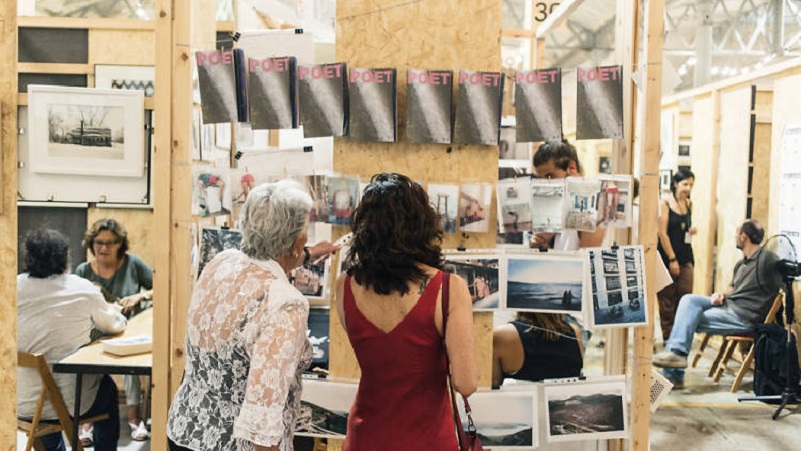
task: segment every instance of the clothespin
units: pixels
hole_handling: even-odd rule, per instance
[[[466,233],[462,232],[462,239],[459,246],[457,248],[458,251],[462,251],[462,252],[466,251],[465,241],[468,239],[469,239],[469,235]]]

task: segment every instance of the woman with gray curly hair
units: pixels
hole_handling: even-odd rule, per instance
[[[196,284],[187,316],[185,377],[169,410],[168,429],[171,450],[291,450],[294,420],[300,403],[300,375],[312,360],[311,348],[306,335],[309,306],[307,300],[288,280],[288,273],[304,262],[308,223],[312,200],[303,186],[293,181],[286,180],[257,186],[250,193],[241,212],[242,250],[227,250],[220,253],[207,265]]]

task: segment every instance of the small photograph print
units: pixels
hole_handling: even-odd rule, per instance
[[[625,381],[601,383],[574,383],[562,385],[547,386],[544,388],[545,404],[547,409],[546,420],[548,442],[560,442],[584,440],[594,440],[620,438],[628,438],[628,431],[626,413]]]
[[[429,200],[439,217],[441,225],[445,233],[455,233],[458,213],[459,195],[459,186],[447,184],[433,184],[429,183],[427,189]]]
[[[499,232],[506,234],[515,234],[530,231],[532,227],[531,184],[528,178],[518,180],[514,179],[500,180],[497,185],[498,213]]]
[[[532,205],[532,230],[535,232],[554,232],[561,231],[564,227],[564,221],[565,183],[565,179],[531,179]]]
[[[227,215],[231,213],[231,202],[230,187],[228,181],[228,170],[219,169],[212,166],[202,165],[196,165],[193,170],[193,213],[203,217]]]
[[[495,450],[529,450],[538,445],[537,417],[537,391],[514,391],[506,392],[494,390],[489,392],[477,392],[470,396],[469,400],[473,418],[478,434],[483,446]],[[468,427],[463,402],[457,401],[464,428]]]
[[[327,177],[323,175],[313,175],[304,177],[304,182],[313,200],[313,206],[310,215],[310,222],[328,222],[330,213],[329,194],[329,190],[327,182]]]
[[[197,273],[198,278],[206,265],[219,253],[225,250],[232,249],[240,249],[242,237],[241,233],[235,230],[215,229],[203,228],[201,235],[201,243],[199,260]]]
[[[327,370],[329,363],[329,332],[330,310],[327,308],[309,308],[307,336],[312,347],[313,357],[312,364],[310,369],[319,368]]]
[[[585,178],[567,177],[566,182],[567,192],[566,197],[565,228],[583,231],[594,232],[597,224],[598,208],[597,201],[599,197],[600,189],[600,180],[593,178]]]
[[[672,178],[673,174],[671,169],[663,169],[659,171],[659,181],[660,191],[665,192],[670,191],[671,186],[672,182]]]
[[[359,187],[359,181],[358,177],[327,177],[327,183],[328,187],[327,191],[329,195],[328,200],[328,206],[329,216],[326,222],[339,225],[349,225],[352,213],[358,203]]]
[[[327,280],[328,272],[326,262],[322,262],[315,264],[308,262],[301,266],[292,270],[289,275],[290,282],[304,295],[311,299],[321,300],[325,298],[325,294],[327,287]]]
[[[599,200],[598,217],[598,226],[609,228],[622,228],[631,226],[632,194],[632,178],[628,175],[605,175],[600,177],[601,183]]]
[[[592,321],[595,327],[623,327],[643,325],[647,324],[647,304],[645,300],[645,280],[643,266],[642,246],[625,246],[616,248],[596,248],[588,251],[593,304],[592,313]]]
[[[607,156],[600,156],[599,159],[599,165],[598,172],[601,174],[612,174],[612,165],[611,158]]]
[[[461,231],[466,232],[487,232],[489,228],[489,216],[491,205],[492,185],[487,183],[477,183],[475,184],[463,184],[460,189],[459,208],[459,226]]]
[[[65,157],[120,160],[124,158],[124,131],[125,111],[123,106],[48,104],[48,157]]]
[[[510,254],[507,258],[507,267],[505,284],[506,302],[506,308],[511,310],[534,311],[557,313],[582,312],[585,274],[585,258],[579,254],[572,256],[539,254],[520,255]]]
[[[295,435],[302,436],[344,439],[349,411],[355,399],[358,384],[353,384],[322,381],[311,379],[304,379],[300,407],[295,426]]]
[[[473,303],[473,311],[479,311],[495,310],[501,307],[500,302],[499,255],[472,253],[445,253],[444,271],[449,273],[456,274],[466,281]]]

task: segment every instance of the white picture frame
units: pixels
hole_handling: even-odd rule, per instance
[[[28,118],[30,153],[29,165],[32,172],[52,174],[64,174],[129,177],[143,177],[145,154],[144,132],[144,97],[142,91],[134,91],[88,88],[77,88],[42,85],[29,85],[28,90],[29,113]]]
[[[358,388],[358,383],[346,383],[308,379],[304,378],[299,412],[295,424],[295,436],[301,436],[343,439],[345,436],[347,419],[351,407],[355,399]]]
[[[518,390],[494,390],[487,392],[477,392],[470,396],[469,401],[477,431],[482,435],[482,445],[493,450],[530,450],[538,446],[539,437],[538,424],[538,397],[537,386],[530,386],[526,391]],[[456,400],[464,427],[467,428],[467,417],[463,402]]]
[[[143,92],[146,97],[153,97],[155,92],[155,70],[154,66],[123,65],[107,65],[95,64],[95,88],[119,90],[138,90]]]

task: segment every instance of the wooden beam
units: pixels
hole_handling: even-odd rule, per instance
[[[97,18],[46,17],[40,16],[25,16],[18,18],[17,23],[20,28],[59,28],[82,29],[102,29],[125,30],[155,30],[157,20],[119,19]]]
[[[535,31],[531,30],[523,29],[502,29],[502,38],[526,38],[530,39],[535,37]]]
[[[639,0],[616,0],[616,27],[615,46],[616,60],[623,64],[623,140],[614,140],[612,154],[613,172],[631,174],[634,162],[635,139],[634,134],[638,103],[637,88],[632,79],[632,72],[637,66],[638,60]],[[605,349],[604,361],[605,375],[626,374],[629,343],[628,329],[610,329],[607,333],[607,345]],[[608,229],[607,233],[614,236],[614,242],[622,245],[631,243],[631,229]],[[608,447],[609,451],[620,451],[624,449],[623,440],[609,440]]]
[[[567,0],[559,5],[554,14],[552,14],[536,29],[536,38],[544,38],[549,32],[567,21],[571,14],[580,6],[584,3],[584,0]]]
[[[801,58],[796,58],[768,66],[750,73],[714,82],[704,86],[662,98],[662,105],[669,105],[683,100],[710,94],[711,92],[731,89],[735,89],[744,85],[750,85],[756,80],[763,78],[770,77],[787,76],[801,73]]]
[[[159,87],[154,96],[155,107],[158,112],[155,118],[154,150],[152,174],[153,180],[154,228],[156,236],[170,237],[172,229],[171,214],[172,200],[171,196],[172,140],[172,92],[173,82],[172,51],[175,46],[173,35],[173,0],[158,0],[155,39],[159,49],[154,48],[155,56],[155,83]],[[170,276],[171,240],[165,239],[163,243],[154,249],[154,291],[153,338],[152,402],[152,429],[151,446],[154,451],[167,451],[166,432],[167,414],[172,394],[170,387],[172,353],[171,342],[171,280]]]
[[[56,63],[18,63],[18,73],[36,73],[59,74],[81,74],[81,75],[94,73],[94,67],[90,64],[78,64]]]
[[[651,363],[653,347],[655,299],[656,251],[658,196],[658,176],[660,152],[660,136],[664,15],[664,0],[647,0],[644,8],[645,32],[643,82],[643,123],[641,141],[641,182],[639,236],[645,251],[645,264],[647,284],[647,308],[649,322],[647,326],[637,327],[634,331],[634,366],[631,370],[632,384],[632,395],[631,404],[632,420],[631,449],[635,451],[645,451],[649,449]]]
[[[217,21],[216,24],[216,31],[221,32],[232,32],[236,31],[236,22],[234,21]]]
[[[0,361],[0,441],[5,449],[14,449],[17,434],[16,421],[17,362],[16,358],[17,336],[17,303],[16,284],[17,262],[17,211],[16,204],[17,182],[17,96],[17,8],[17,1],[1,1],[0,7],[0,230],[2,230],[3,242],[0,248],[0,353],[3,357]]]

